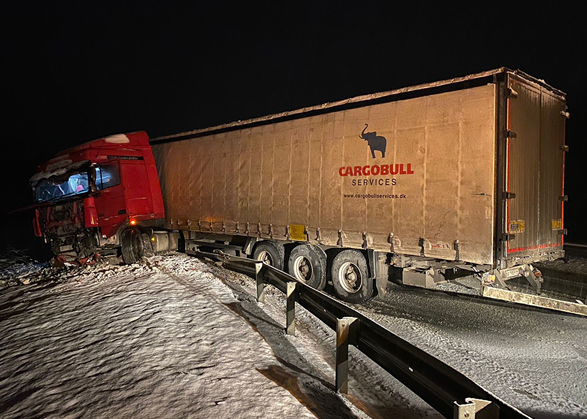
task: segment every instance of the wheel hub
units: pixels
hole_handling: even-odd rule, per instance
[[[295,275],[300,281],[307,282],[311,280],[313,274],[312,271],[312,267],[310,261],[304,257],[299,257],[295,262],[294,269]]]
[[[266,251],[264,251],[259,254],[258,259],[259,260],[268,265],[273,266],[273,260],[270,253]]]
[[[362,282],[361,274],[358,267],[354,264],[350,262],[346,262],[340,267],[339,274],[340,282],[342,286],[347,292],[351,293],[355,293],[361,288]]]

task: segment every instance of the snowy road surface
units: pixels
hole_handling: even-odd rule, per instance
[[[350,401],[333,392],[334,335],[310,315],[301,313],[297,317],[298,330],[296,338],[283,333],[283,297],[277,292],[269,292],[262,308],[253,300],[253,281],[183,255],[153,256],[141,265],[35,270],[22,280],[32,284],[4,288],[0,293],[0,417],[183,418],[296,418],[438,417],[437,413],[392,378],[386,376],[358,353],[351,351],[353,362]]]
[[[354,307],[390,330],[463,373],[503,400],[518,408],[534,418],[547,419],[587,418],[587,318],[556,313],[504,303],[493,304],[489,301],[419,289],[390,285],[390,292],[387,296],[373,300],[365,305]]]

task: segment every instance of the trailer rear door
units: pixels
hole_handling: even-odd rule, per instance
[[[508,236],[507,251],[508,258],[524,257],[530,261],[537,259],[539,255],[562,250],[563,239],[564,179],[564,153],[566,110],[565,96],[512,73],[508,77],[508,85],[513,91],[508,100],[508,130],[506,187],[508,192],[506,208],[506,216]]]

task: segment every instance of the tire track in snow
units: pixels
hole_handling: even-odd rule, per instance
[[[302,406],[287,392],[257,372],[256,367],[264,368],[274,362],[271,352],[255,334],[235,323],[234,314],[222,307],[208,295],[213,284],[211,279],[204,277],[189,291],[155,268],[142,266],[99,273],[90,269],[64,283],[49,289],[29,290],[13,300],[22,305],[32,291],[35,296],[50,295],[46,298],[36,300],[19,313],[0,321],[3,332],[0,337],[0,400],[4,401],[0,414],[3,418],[61,416],[117,417],[130,416],[161,418],[174,417],[263,417],[304,418],[315,416]],[[6,307],[6,314],[10,314],[11,307]],[[0,304],[7,301],[0,296]]]
[[[222,283],[231,293],[232,299],[219,298],[217,294],[207,289],[202,290],[207,297],[223,305],[236,317],[253,329],[272,349],[274,358],[280,365],[271,365],[261,368],[256,368],[258,372],[285,389],[318,417],[327,419],[346,418],[350,419],[357,418],[356,414],[349,408],[335,391],[333,385],[309,371],[311,367],[307,364],[302,367],[286,360],[293,358],[301,365],[305,362],[294,346],[287,340],[282,327],[257,306],[256,302],[240,293],[226,282],[218,272],[212,273],[210,266],[198,261],[202,268],[207,268],[209,274]],[[176,282],[195,293],[201,291],[190,282],[178,275],[173,271],[157,265],[158,268]],[[246,309],[243,304],[247,305]]]

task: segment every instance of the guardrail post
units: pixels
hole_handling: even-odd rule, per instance
[[[264,274],[266,270],[266,265],[260,262],[255,264],[255,276],[257,288],[257,301],[261,303],[265,303],[265,284],[263,278]]]
[[[454,412],[453,419],[499,419],[500,415],[500,410],[498,406],[490,401],[473,398],[466,398],[465,401],[467,403],[462,405],[455,401],[454,406]]]
[[[297,288],[296,290],[297,282],[287,282],[286,297],[287,297],[286,308],[286,334],[294,336],[295,334],[295,322],[294,324],[295,316],[295,303],[298,298]]]
[[[336,359],[336,370],[335,383],[336,391],[342,393],[348,393],[348,344],[356,343],[357,337],[358,319],[354,317],[345,317],[341,319],[337,319],[337,323],[336,332],[337,336]]]

